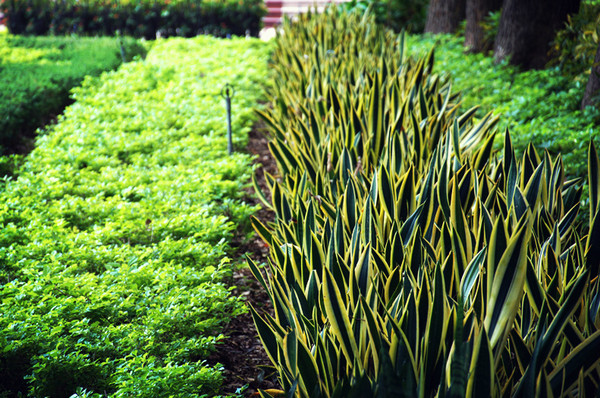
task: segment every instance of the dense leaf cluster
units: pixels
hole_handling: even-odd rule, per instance
[[[172,39],[156,42],[146,60],[124,64],[118,71],[87,79],[74,93],[75,102],[49,131],[38,138],[36,149],[28,156],[17,180],[5,182],[0,197],[0,390],[12,396],[19,392],[32,397],[68,397],[76,392],[84,397],[193,397],[216,393],[221,380],[219,366],[204,362],[221,337],[223,323],[244,309],[240,299],[231,296],[222,279],[230,270],[226,254],[234,231],[255,209],[241,202],[242,188],[251,174],[250,157],[243,154],[226,155],[225,112],[219,90],[230,81],[237,89],[233,107],[234,145],[243,146],[255,117],[251,109],[262,96],[261,83],[265,78],[266,47],[253,39],[220,40],[206,37],[188,40]]]
[[[70,90],[81,83],[86,75],[98,75],[104,71],[117,68],[121,63],[120,44],[113,38],[36,37],[23,37],[4,34],[0,34],[0,146],[15,146],[20,142],[24,135],[31,136],[34,130],[62,111],[66,105],[70,103]],[[137,41],[126,39],[122,41],[125,53],[131,58],[145,53],[145,49]]]
[[[577,77],[583,75],[587,78],[594,61],[596,51],[600,42],[600,2],[588,0],[583,2],[578,13],[574,15],[569,16],[564,28],[558,32],[552,44],[552,52],[554,59],[550,62],[554,65],[558,65],[563,73],[570,76]]]
[[[118,30],[122,34],[149,39],[153,39],[159,34],[163,36],[180,36],[189,37],[201,34],[210,34],[218,36],[250,34],[257,37],[261,26],[261,19],[267,12],[261,0],[175,0],[171,1],[155,0],[132,1],[128,0],[64,0],[60,1],[48,0],[0,0],[0,10],[6,14],[8,30],[14,34],[44,35],[53,34],[114,35]]]
[[[429,0],[413,0],[409,1],[403,0],[350,0],[340,4],[339,7],[346,12],[354,12],[363,13],[368,11],[374,14],[377,22],[384,25],[397,32],[404,31],[408,31],[416,33],[422,32],[425,26],[428,4]]]

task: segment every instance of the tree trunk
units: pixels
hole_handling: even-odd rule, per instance
[[[548,60],[548,52],[550,48],[550,43],[554,37],[556,30],[560,29],[566,20],[567,15],[578,11],[581,0],[504,0],[499,29],[495,44],[495,60],[499,61],[509,56],[512,64],[521,66],[525,69],[536,69],[543,68]]]
[[[465,19],[466,11],[465,12],[466,0],[431,0],[429,5],[427,19],[425,28],[425,32],[436,33],[452,33],[457,30],[461,21]]]
[[[500,9],[502,5],[502,0],[466,0],[466,12],[465,45],[471,52],[483,52],[491,49],[493,43],[485,43],[484,31],[481,24],[485,17],[489,16],[489,13]]]
[[[581,106],[583,110],[586,106],[594,105],[594,97],[600,94],[600,43],[598,49],[596,53],[594,62],[589,79],[587,83],[584,95]]]

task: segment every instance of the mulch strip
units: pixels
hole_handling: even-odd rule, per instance
[[[224,368],[224,381],[222,387],[222,394],[234,394],[245,385],[249,386],[242,395],[251,397],[259,389],[280,389],[276,371],[267,355],[257,334],[251,315],[247,313],[234,318],[226,327],[223,332],[227,337],[211,356],[208,361],[213,364],[220,363]],[[272,306],[267,294],[251,273],[248,267],[244,266],[234,270],[232,278],[228,283],[236,287],[231,294],[244,297],[247,303],[253,307],[260,313],[268,313],[273,314]],[[257,156],[253,163],[259,164],[256,174],[258,183],[265,196],[270,200],[270,194],[264,178],[265,170],[272,175],[277,175],[277,169],[276,164],[269,151],[267,139],[262,132],[262,128],[258,125],[251,131],[247,151]],[[231,245],[234,249],[234,256],[240,258],[245,255],[250,256],[257,264],[266,263],[269,252],[268,247],[256,234],[251,240],[245,240],[243,236],[238,236]],[[273,212],[263,208],[254,215],[265,224],[273,220],[274,216]],[[252,187],[247,189],[247,202],[253,204],[259,203]]]

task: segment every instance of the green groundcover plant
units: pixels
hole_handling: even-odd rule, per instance
[[[219,365],[205,362],[222,338],[222,324],[245,309],[240,299],[232,297],[222,278],[230,272],[229,247],[234,231],[246,221],[255,208],[242,203],[242,189],[251,174],[250,156],[238,153],[227,157],[224,107],[219,92],[224,83],[232,83],[236,91],[233,107],[234,146],[242,148],[255,117],[251,109],[263,96],[267,47],[254,39],[221,40],[205,37],[194,39],[173,39],[157,41],[146,59],[124,64],[118,71],[87,79],[73,93],[75,101],[54,126],[38,138],[36,148],[27,158],[17,179],[4,182],[0,202],[0,396],[63,397],[194,397],[216,395],[222,378]]]
[[[25,37],[6,34],[0,34],[0,147],[14,147],[19,145],[24,137],[31,137],[35,129],[61,112],[71,102],[70,90],[81,83],[86,75],[99,75],[101,72],[117,68],[122,62],[120,43],[115,38],[38,37]],[[130,60],[134,57],[145,53],[145,48],[137,41],[125,37],[122,41],[126,58]]]

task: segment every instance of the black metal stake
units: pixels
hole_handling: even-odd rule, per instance
[[[227,116],[227,133],[228,143],[227,147],[229,155],[232,155],[233,151],[232,137],[231,118],[231,100],[234,96],[235,92],[232,86],[228,82],[221,91],[221,95],[225,100]]]
[[[122,60],[122,63],[126,63],[127,62],[125,48],[123,42],[122,37],[120,33],[120,30],[117,30],[116,33],[117,40],[120,48],[120,52]]]

